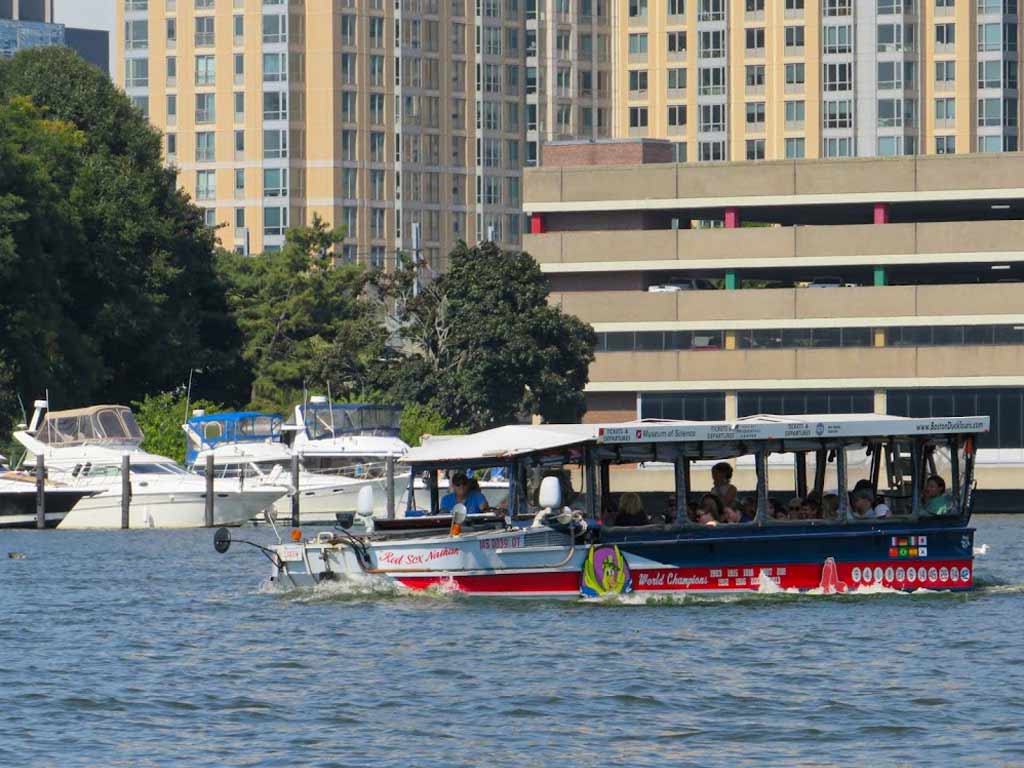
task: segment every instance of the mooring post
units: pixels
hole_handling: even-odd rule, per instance
[[[43,454],[38,454],[36,457],[36,526],[40,530],[46,527],[45,516],[45,463]]]
[[[121,474],[121,529],[128,529],[130,526],[130,514],[131,492],[130,469],[130,457],[128,453],[124,453],[122,457]]]
[[[300,465],[298,454],[293,453],[291,457],[291,483],[294,490],[291,500],[291,523],[292,527],[296,528],[300,527],[300,503],[299,470]]]
[[[395,461],[394,457],[390,455],[386,457],[386,515],[389,520],[395,519],[395,509],[396,505],[395,490]]]
[[[204,519],[204,523],[205,527],[213,527],[214,523],[214,503],[215,499],[214,484],[214,455],[211,453],[205,457],[205,468],[204,472],[206,484]]]

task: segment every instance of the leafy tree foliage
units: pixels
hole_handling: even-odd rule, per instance
[[[577,421],[585,409],[582,390],[585,385],[596,339],[592,327],[548,304],[548,286],[536,262],[526,253],[501,251],[493,242],[471,248],[462,243],[450,256],[450,270],[414,297],[408,292],[408,282],[396,277],[388,286],[404,309],[403,334],[415,343],[416,352],[405,361],[401,369],[389,372],[391,389],[406,401],[430,402],[449,423],[480,429],[508,423],[536,413],[548,421]]]
[[[187,396],[180,392],[166,392],[146,396],[142,400],[132,402],[132,409],[144,436],[142,448],[147,451],[172,458],[180,463],[184,462],[186,453],[185,436],[182,426],[193,409],[204,409],[209,413],[216,413],[225,410],[222,405],[206,400],[194,400],[187,403]]]
[[[175,172],[162,166],[159,135],[102,73],[65,48],[42,48],[23,51],[0,67],[0,102],[6,123],[0,131],[0,242],[0,307],[0,337],[5,338],[4,358],[15,370],[19,387],[34,396],[48,386],[55,401],[70,406],[102,399],[123,401],[180,384],[193,364],[220,373],[204,380],[217,383],[216,396],[237,400],[245,373],[233,351],[239,341],[213,269],[214,233],[204,225],[201,214],[178,188]]]
[[[367,274],[357,265],[333,265],[326,259],[330,249],[345,236],[343,229],[332,229],[317,215],[311,226],[289,230],[283,250],[254,257],[222,254],[218,263],[227,287],[227,300],[243,336],[242,355],[253,371],[250,399],[254,407],[285,409],[301,398],[303,388],[324,393],[328,387],[339,397],[370,388],[374,370],[383,351],[386,336],[372,305],[364,296]]]

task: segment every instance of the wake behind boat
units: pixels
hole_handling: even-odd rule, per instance
[[[288,586],[306,586],[343,578],[373,578],[414,590],[438,586],[478,595],[596,596],[612,593],[671,595],[689,592],[747,592],[758,589],[839,592],[861,588],[965,590],[973,586],[973,530],[969,525],[973,504],[975,435],[988,430],[988,417],[919,419],[857,414],[846,416],[756,416],[732,422],[643,422],[597,425],[508,426],[412,449],[402,462],[421,472],[505,465],[512,485],[505,520],[464,530],[465,510],[457,508],[450,531],[442,535],[396,536],[385,533],[324,532],[311,540],[270,546],[271,578]],[[725,461],[752,455],[757,472],[750,519],[744,519],[736,488],[720,481]],[[672,489],[639,493],[632,487],[638,463],[659,462],[672,466]],[[780,511],[779,496],[797,493],[809,513],[790,518]],[[702,495],[692,483],[711,461],[716,489]],[[789,455],[789,478],[769,467],[769,456]],[[218,532],[217,549],[226,550],[231,535]],[[528,528],[512,523],[521,516],[533,517]]]

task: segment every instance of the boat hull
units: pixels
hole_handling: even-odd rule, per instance
[[[0,492],[0,528],[36,528],[36,494],[32,492]],[[45,527],[50,528],[56,527],[65,517],[75,504],[88,494],[88,492],[65,489],[47,489],[45,495]]]
[[[277,545],[278,562],[273,566],[272,579],[288,586],[310,586],[328,580],[371,577],[407,590],[444,589],[473,595],[579,597],[588,556],[617,548],[629,574],[628,587],[616,591],[655,596],[668,596],[689,593],[734,593],[796,591],[848,592],[860,589],[931,590],[965,590],[973,588],[973,529],[962,527],[843,527],[832,530],[780,533],[772,528],[738,532],[712,532],[613,534],[595,544],[572,546],[565,535],[546,529],[489,532],[471,536],[370,542],[362,553],[352,545],[337,540]]]
[[[136,493],[132,496],[129,513],[129,528],[149,528],[172,529],[199,528],[205,526],[205,492],[183,491],[172,493]],[[57,527],[63,529],[112,529],[121,527],[121,493],[106,492],[79,501]],[[248,490],[244,493],[216,492],[214,507],[214,525],[234,527],[243,524],[268,507],[280,496],[281,491],[260,491]]]

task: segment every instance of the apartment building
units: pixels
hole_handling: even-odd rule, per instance
[[[922,417],[986,414],[992,416],[992,431],[981,440],[979,483],[989,496],[998,489],[1024,489],[1024,156],[1017,154],[699,164],[675,164],[667,140],[621,140],[612,142],[549,144],[541,168],[526,170],[524,204],[532,223],[523,243],[549,278],[552,301],[595,326],[599,340],[587,387],[588,421],[646,418],[729,419],[760,413],[792,414],[873,412]],[[715,227],[691,228],[699,220],[717,222]]]
[[[537,165],[544,142],[555,140],[608,138],[612,136],[613,94],[612,17],[613,0],[526,0],[526,85],[527,143],[526,166]]]
[[[348,229],[341,257],[382,267],[393,263],[397,251],[416,252],[439,271],[456,241],[490,239],[512,249],[521,243],[521,173],[525,151],[525,0],[118,0],[118,83],[165,136],[166,161],[179,169],[180,183],[219,230],[223,247],[250,254],[282,247],[287,227],[310,223],[314,214]]]
[[[107,31],[75,28],[55,23],[54,6],[53,0],[0,0],[0,58],[9,58],[22,49],[43,46],[67,46],[74,50],[87,61],[107,73],[109,36]]]
[[[676,161],[755,160],[1016,151],[1019,144],[1020,29],[1018,0],[615,0],[614,136],[663,138],[672,141]]]

